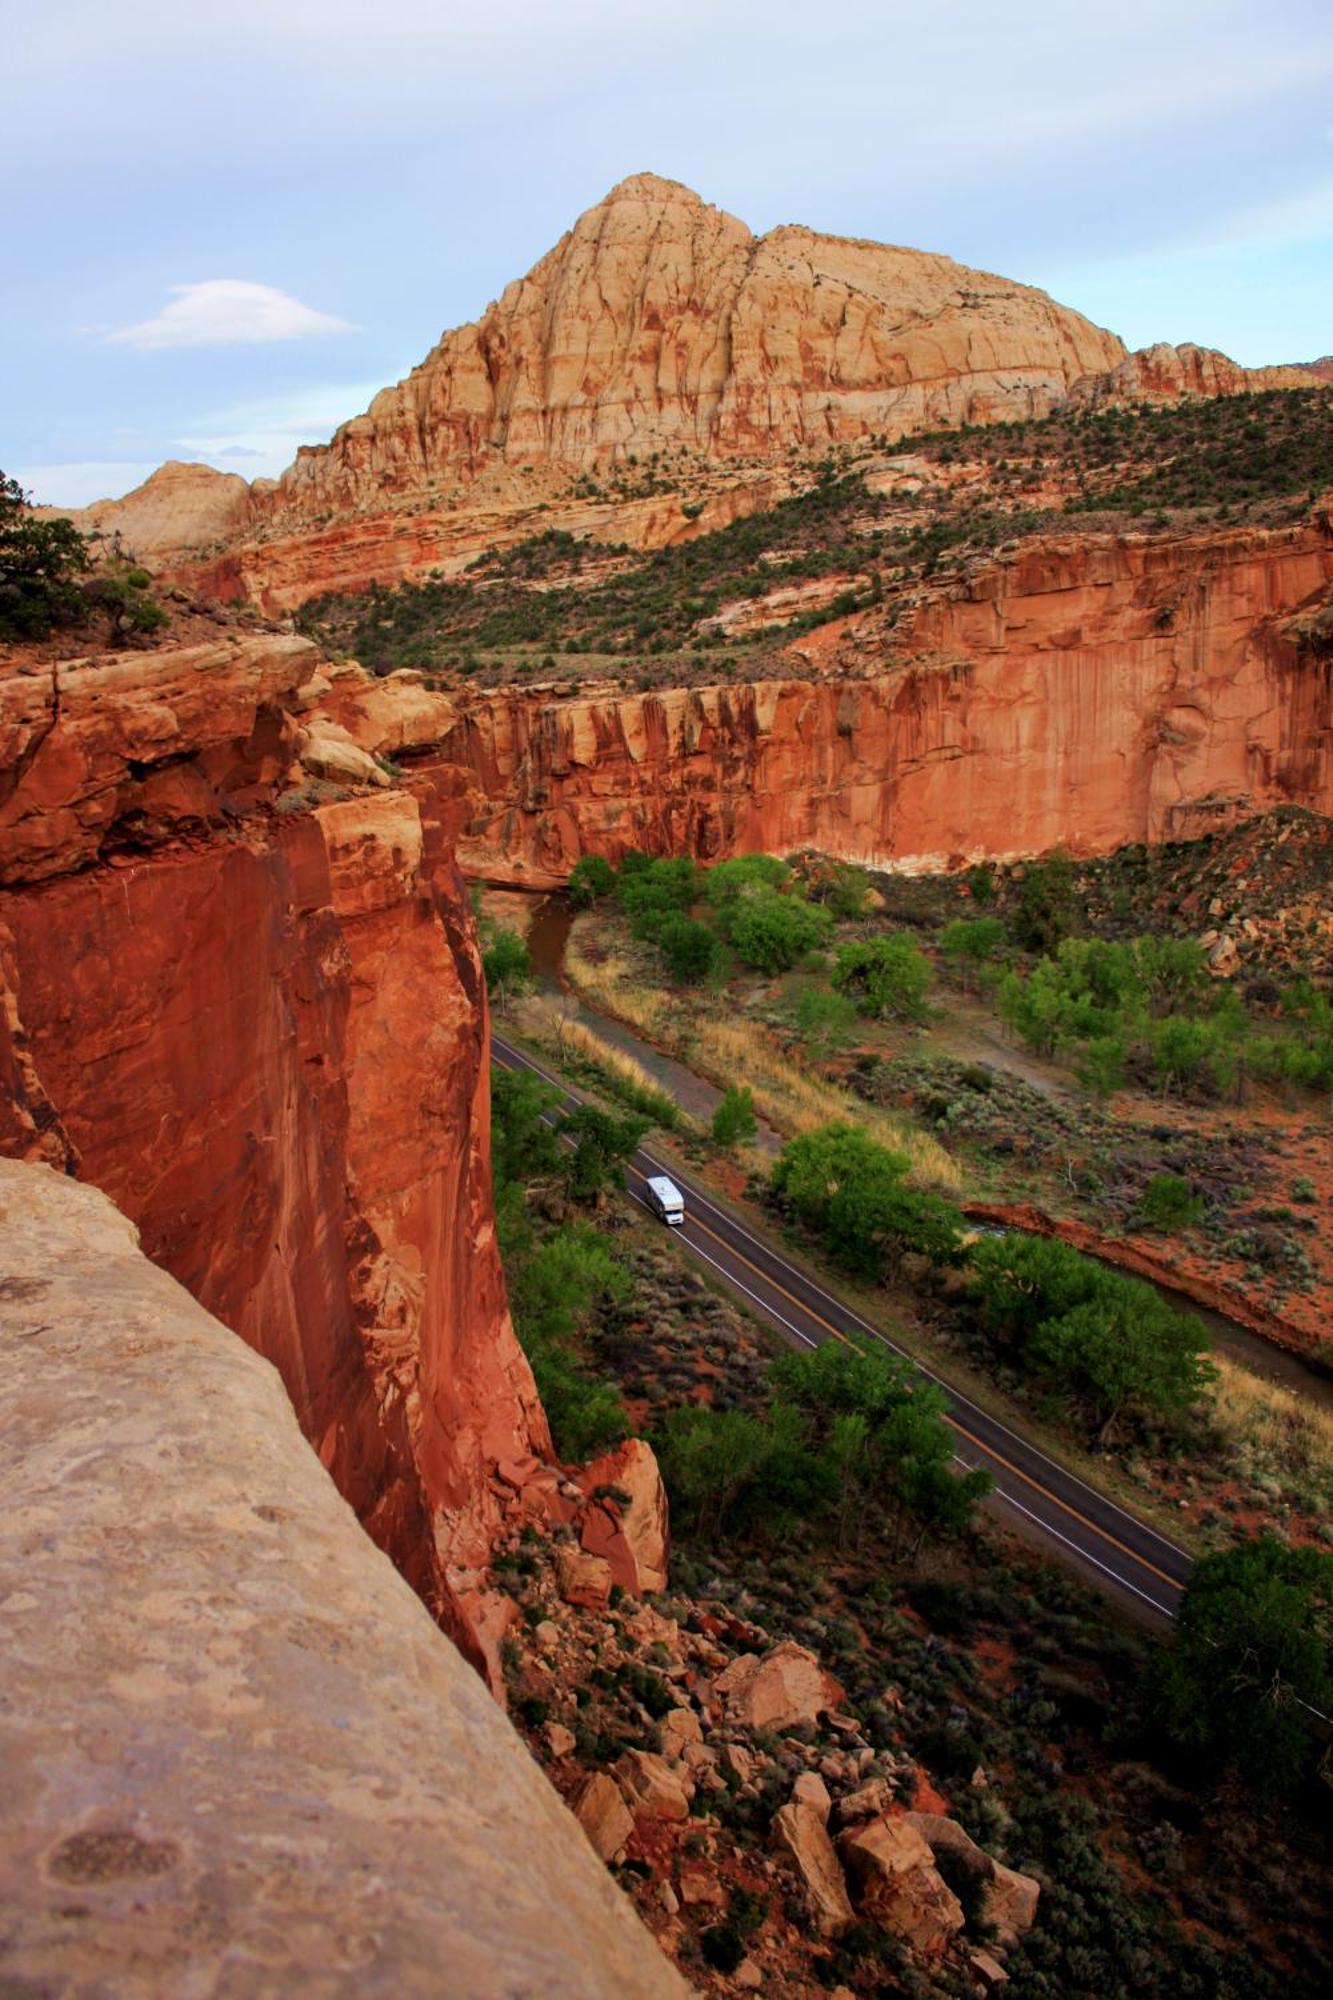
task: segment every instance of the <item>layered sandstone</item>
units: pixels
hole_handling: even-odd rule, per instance
[[[136,1250],[134,1230],[103,1195],[48,1169],[1,1160],[0,1431],[5,1439],[6,1504],[0,1527],[0,1593],[5,1619],[5,1750],[0,1802],[0,1879],[6,1992],[17,1994],[246,1994],[497,2000],[521,1992],[575,2000],[594,1992],[664,2000],[686,1992],[503,1716],[387,1560],[371,1546],[301,1435],[277,1373]]]
[[[756,239],[744,224],[675,183],[644,173],[623,181],[474,324],[449,333],[407,380],[380,393],[365,415],[342,427],[328,447],[302,449],[271,501],[277,518],[381,506],[386,495],[428,492],[431,482],[473,478],[492,463],[553,462],[579,471],[650,451],[760,456],[939,423],[1033,414],[1049,407],[1081,375],[1115,366],[1125,355],[1120,341],[1037,291],[927,253],[782,227]]]
[[[544,1421],[507,1313],[489,1199],[487,1017],[476,942],[450,843],[464,806],[456,776],[441,765],[414,793],[312,787],[295,761],[304,730],[292,710],[317,656],[304,640],[263,636],[0,672],[0,1025],[0,1147],[67,1165],[108,1193],[140,1227],[145,1250],[279,1370],[306,1435],[375,1538],[461,1635],[486,1624],[476,1585],[501,1509],[493,1467],[550,1449]]]
[[[560,881],[584,851],[616,857],[628,846],[714,858],[751,850],[788,851],[806,845],[868,863],[932,868],[981,857],[1015,857],[1064,845],[1077,854],[1108,852],[1128,841],[1186,838],[1279,802],[1333,810],[1333,679],[1327,654],[1300,636],[1333,590],[1333,538],[1326,513],[1290,528],[1153,537],[1048,538],[1021,544],[905,605],[870,608],[793,646],[791,679],[641,694],[594,688],[571,700],[531,686],[483,695],[439,695],[410,680],[344,679],[335,697],[343,721],[367,747],[405,758],[423,783],[439,757],[468,769],[484,802],[463,845],[468,867],[493,878],[532,884]]]
[[[1319,370],[1293,366],[1244,368],[1219,351],[1188,344],[1159,343],[1132,353],[1108,371],[1075,382],[1068,397],[1071,405],[1096,407],[1132,402],[1165,402],[1320,386]]]

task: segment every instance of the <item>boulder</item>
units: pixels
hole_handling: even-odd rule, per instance
[[[676,1760],[682,1757],[687,1746],[702,1744],[702,1728],[698,1717],[691,1708],[681,1707],[671,1711],[660,1721],[659,1728],[662,1754],[669,1760]]]
[[[323,716],[315,716],[303,730],[299,743],[299,762],[312,774],[337,783],[388,786],[389,778],[369,753],[360,746],[342,726]]]
[[[894,1803],[894,1788],[888,1780],[881,1778],[869,1781],[838,1801],[836,1815],[840,1826],[847,1827],[887,1814]]]
[[[1038,1880],[1002,1864],[980,1848],[957,1822],[943,1815],[926,1812],[911,1812],[904,1816],[906,1823],[920,1833],[935,1856],[944,1850],[963,1859],[987,1885],[982,1918],[992,1929],[998,1949],[1009,1949],[1030,1928],[1036,1916],[1041,1890]]]
[[[794,1868],[813,1913],[816,1928],[820,1936],[832,1938],[844,1935],[855,1923],[842,1868],[826,1827],[823,1813],[813,1804],[798,1800],[778,1810],[774,1820],[773,1839],[775,1846]]]
[[[549,1722],[544,1727],[543,1736],[548,1752],[552,1759],[558,1761],[572,1754],[576,1746],[576,1739],[572,1731],[564,1725],[557,1722]]]
[[[937,1871],[930,1848],[920,1832],[900,1817],[880,1818],[841,1836],[838,1847],[858,1912],[914,1951],[926,1956],[940,1955],[965,1923],[962,1906]]]
[[[561,1546],[556,1553],[556,1568],[558,1585],[562,1598],[571,1605],[596,1610],[607,1608],[613,1578],[610,1566],[604,1559],[567,1546]]]
[[[666,1587],[669,1540],[667,1499],[658,1464],[650,1447],[642,1439],[628,1439],[612,1452],[590,1463],[577,1479],[588,1500],[579,1526],[583,1549],[609,1562],[613,1582],[635,1596],[662,1591]]]
[[[812,1722],[841,1703],[844,1691],[808,1649],[787,1640],[774,1647],[761,1658],[753,1654],[741,1654],[715,1679],[713,1692],[722,1701],[729,1721],[750,1729],[781,1730],[802,1722]]]
[[[992,1880],[984,1908],[984,1920],[993,1928],[996,1944],[1002,1949],[1009,1949],[1029,1930],[1036,1917],[1042,1887],[1036,1879],[997,1861],[992,1861]]]
[[[807,1805],[815,1809],[826,1824],[831,1807],[831,1798],[825,1780],[815,1772],[807,1771],[798,1776],[793,1786],[792,1797],[793,1802]]]
[[[613,1774],[625,1801],[632,1811],[652,1818],[671,1821],[685,1820],[688,1816],[692,1788],[675,1773],[661,1756],[632,1748],[625,1752],[613,1767]]]
[[[753,1779],[756,1767],[756,1754],[741,1744],[726,1743],[721,1746],[721,1760],[724,1771],[739,1785],[747,1784]]]
[[[968,1963],[979,1984],[988,1992],[996,1989],[1008,1981],[1008,1974],[996,1958],[989,1952],[982,1950],[973,1950],[969,1955]]]
[[[601,1860],[608,1862],[623,1850],[633,1831],[633,1819],[616,1784],[604,1773],[596,1773],[588,1778],[573,1801],[574,1814]]]

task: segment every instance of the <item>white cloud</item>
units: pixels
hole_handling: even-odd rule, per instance
[[[109,339],[143,349],[275,342],[353,331],[349,323],[308,306],[275,287],[237,279],[216,279],[172,287],[173,297],[155,317],[110,333]]]
[[[39,465],[16,469],[13,475],[38,504],[62,507],[83,507],[102,499],[119,498],[141,484],[157,469],[158,461],[115,461],[94,460]]]

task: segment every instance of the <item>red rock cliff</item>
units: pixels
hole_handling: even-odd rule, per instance
[[[442,766],[414,795],[390,789],[310,806],[289,709],[316,656],[304,640],[261,637],[0,673],[0,1149],[77,1166],[139,1225],[145,1250],[279,1369],[305,1432],[372,1534],[465,1639],[472,1570],[485,1561],[498,1506],[488,1483],[495,1464],[549,1448],[544,1419],[508,1319],[489,1199],[486,1007],[473,929],[451,850],[460,790]]]
[[[1109,537],[1035,541],[900,610],[872,611],[815,634],[793,649],[793,679],[652,694],[594,693],[560,701],[531,688],[456,699],[414,685],[343,681],[337,699],[349,726],[368,746],[466,765],[487,801],[464,846],[470,868],[519,881],[559,880],[582,851],[617,854],[627,846],[713,855],[811,844],[861,860],[933,867],[968,857],[1029,855],[1062,843],[1084,854],[1181,836],[1284,800],[1333,810],[1333,713],[1329,657],[1293,636],[1333,583],[1333,538],[1324,519],[1294,527],[1154,539]]]

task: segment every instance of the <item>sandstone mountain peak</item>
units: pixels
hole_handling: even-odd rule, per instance
[[[546,466],[577,476],[635,457],[683,451],[711,461],[774,460],[875,434],[896,437],[921,426],[1044,412],[1082,376],[1116,367],[1126,355],[1120,340],[1039,292],[930,254],[831,237],[795,225],[756,239],[747,225],[676,182],[643,172],[621,182],[474,323],[447,333],[423,363],[321,448],[302,450],[271,504],[284,520],[383,506],[387,498],[469,487],[490,470]]]

